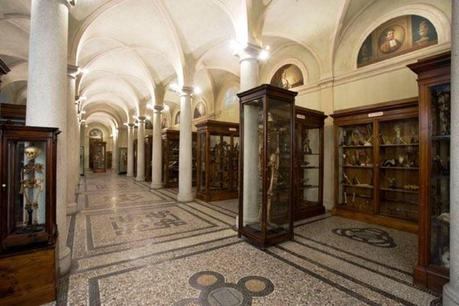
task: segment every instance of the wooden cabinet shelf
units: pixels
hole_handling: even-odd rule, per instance
[[[409,202],[418,200],[419,191],[401,188],[389,188],[385,186],[419,186],[419,179],[418,175],[419,167],[418,103],[417,98],[390,102],[370,106],[338,111],[333,114],[335,129],[335,163],[336,167],[335,192],[335,211],[339,214],[339,210],[348,209],[344,216],[413,232],[418,228],[412,224],[417,222],[419,214],[418,206],[413,207]],[[368,114],[381,114],[375,117]],[[356,143],[368,145],[353,145]],[[363,182],[367,184],[354,184]]]

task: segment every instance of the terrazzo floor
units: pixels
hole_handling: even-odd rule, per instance
[[[416,260],[416,236],[411,234],[328,215],[296,223],[294,240],[263,250],[258,249],[238,238],[234,229],[237,206],[237,200],[208,203],[197,200],[186,204],[177,203],[175,189],[149,190],[147,183],[139,183],[130,178],[108,174],[88,174],[81,182],[79,198],[80,212],[69,219],[69,234],[68,243],[73,253],[72,271],[60,281],[58,305],[316,305],[427,305],[439,303],[437,297],[412,285],[411,272]]]

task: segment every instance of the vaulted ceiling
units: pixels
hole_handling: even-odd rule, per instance
[[[406,7],[421,4],[447,12],[452,0],[225,0],[78,0],[76,6],[70,9],[69,41],[69,64],[76,65],[85,71],[78,83],[78,95],[86,98],[83,104],[87,117],[107,124],[109,119],[119,125],[131,120],[133,115],[143,115],[147,109],[146,104],[161,102],[163,97],[170,110],[177,109],[178,96],[166,89],[172,83],[199,86],[203,93],[195,99],[207,101],[209,110],[214,109],[214,99],[224,80],[239,78],[239,59],[232,54],[231,42],[252,43],[262,46],[270,45],[271,59],[281,58],[293,50],[308,68],[310,80],[333,77],[336,54],[340,49],[340,44],[348,39],[349,31],[363,20],[368,23],[378,15],[383,16]],[[27,78],[28,43],[30,26],[30,0],[0,0],[0,56],[12,70],[3,79],[2,90],[13,91],[19,104],[24,102],[25,82]]]

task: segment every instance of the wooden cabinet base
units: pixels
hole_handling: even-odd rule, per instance
[[[435,269],[417,265],[414,271],[414,281],[415,285],[425,288],[427,288],[433,291],[438,294],[441,294],[444,285],[449,282],[449,278],[447,272],[445,271],[442,272]]]
[[[56,262],[56,251],[54,247],[40,249],[19,253],[12,255],[3,255],[0,258],[0,305],[40,305],[54,301],[56,298],[57,289]]]
[[[331,212],[335,215],[360,221],[366,222],[367,223],[376,224],[399,230],[408,232],[416,234],[418,233],[418,226],[416,223],[405,221],[395,218],[387,217],[379,215],[375,215],[367,214],[359,212],[341,208],[334,208]]]

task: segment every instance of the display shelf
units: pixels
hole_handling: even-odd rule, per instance
[[[339,210],[351,205],[355,215],[345,214],[360,220],[368,221],[400,229],[414,232],[416,227],[411,226],[414,219],[408,220],[404,213],[409,205],[404,199],[397,199],[402,207],[392,210],[388,218],[387,207],[384,212],[384,194],[398,194],[398,197],[418,197],[418,191],[407,190],[400,188],[391,188],[387,186],[419,186],[419,179],[415,172],[419,171],[419,158],[418,107],[417,98],[409,99],[378,104],[368,107],[362,107],[338,111],[333,114],[335,126],[335,160],[337,176],[335,180],[336,200],[335,212],[339,215]],[[342,204],[351,197],[355,197],[354,192],[359,190],[360,193],[365,193],[366,200],[357,197],[356,203]],[[356,182],[362,182],[369,183],[369,186],[354,184]],[[418,217],[417,207],[416,206],[413,216]],[[401,213],[397,220],[397,210]],[[371,218],[366,215],[370,210]],[[378,114],[378,116],[370,116],[370,114]],[[414,209],[410,206],[409,211]]]
[[[419,191],[405,189],[391,188],[380,188],[381,191],[390,192],[404,193],[411,194],[419,194]]]
[[[380,166],[380,169],[389,170],[401,170],[405,171],[403,170],[415,171],[419,171],[419,168],[417,167],[388,167]]]

